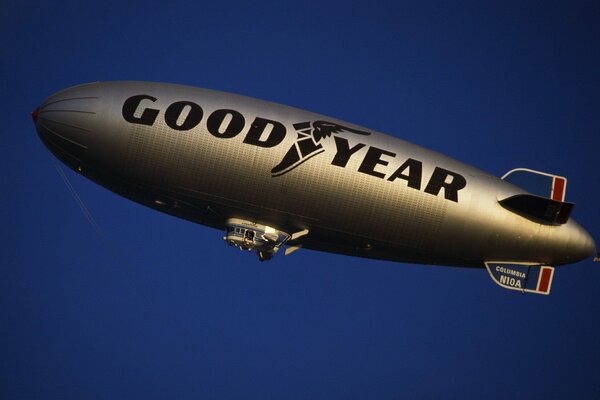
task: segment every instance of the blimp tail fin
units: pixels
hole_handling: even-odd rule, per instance
[[[542,224],[564,224],[569,220],[574,204],[565,202],[556,201],[548,198],[527,194],[519,194],[498,201],[503,207],[521,216]]]
[[[491,261],[485,262],[485,266],[493,281],[500,286],[507,289],[519,291],[523,293],[531,293],[549,295],[554,275],[554,267],[539,264],[515,262],[504,262]]]
[[[567,179],[564,177],[524,168],[516,168],[506,173],[502,178],[504,180],[522,188],[537,196],[545,197],[558,202],[564,202],[566,193]]]
[[[500,204],[511,211],[540,223],[551,224],[563,224],[567,222],[569,218],[574,205],[565,201],[567,179],[564,177],[533,170],[522,168],[518,168],[510,171],[501,178],[529,192],[513,196],[505,199],[499,200]]]

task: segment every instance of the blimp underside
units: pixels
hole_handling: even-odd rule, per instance
[[[396,261],[457,266],[486,267],[495,282],[507,288],[548,294],[553,276],[552,266],[579,261],[596,251],[592,238],[569,217],[573,205],[565,201],[566,178],[519,168],[500,179],[442,155],[401,140],[337,120],[285,106],[225,93],[175,85],[140,82],[110,82],[81,85],[55,94],[33,113],[38,133],[48,148],[68,166],[116,193],[150,207],[201,224],[225,230],[224,240],[230,245],[258,253],[260,260],[267,260],[285,246],[285,255],[301,248]]]

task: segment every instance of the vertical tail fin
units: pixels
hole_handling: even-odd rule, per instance
[[[531,193],[518,194],[505,199],[499,199],[500,204],[511,211],[540,223],[555,224],[563,224],[568,221],[574,205],[564,201],[566,192],[567,178],[560,176],[523,168],[518,168],[510,171],[501,178]]]
[[[537,264],[514,262],[485,262],[486,269],[495,283],[504,288],[517,291],[548,295],[550,291],[554,274],[554,267]]]
[[[506,173],[502,178],[504,180],[522,188],[536,195],[560,202],[564,202],[566,193],[567,179],[564,177],[524,168],[516,168]]]

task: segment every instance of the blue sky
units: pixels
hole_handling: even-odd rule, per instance
[[[106,235],[105,243],[99,240],[55,171],[55,160],[37,138],[29,113],[53,92],[79,83],[110,80],[164,81],[228,91],[299,107],[385,132],[447,154],[498,176],[515,167],[528,167],[569,177],[567,200],[577,203],[573,215],[600,242],[599,183],[600,6],[595,2],[458,2],[380,3],[316,2],[312,5],[253,2],[168,2],[45,3],[8,1],[0,6],[1,53],[2,177],[0,292],[0,397],[8,399],[125,398],[292,398],[362,399],[513,398],[600,398],[600,290],[600,265],[587,261],[557,269],[551,296],[522,295],[495,287],[485,271],[400,264],[303,251],[264,264],[223,244],[220,232],[161,214],[119,197],[70,171],[65,172]]]

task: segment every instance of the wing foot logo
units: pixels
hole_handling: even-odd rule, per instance
[[[370,132],[363,131],[343,126],[335,123],[324,121],[315,121],[311,123],[307,122],[297,123],[293,125],[297,132],[298,137],[296,141],[288,151],[280,163],[270,171],[273,177],[282,175],[292,170],[311,158],[325,151],[321,143],[321,139],[344,132],[349,132],[361,135],[370,135]]]

